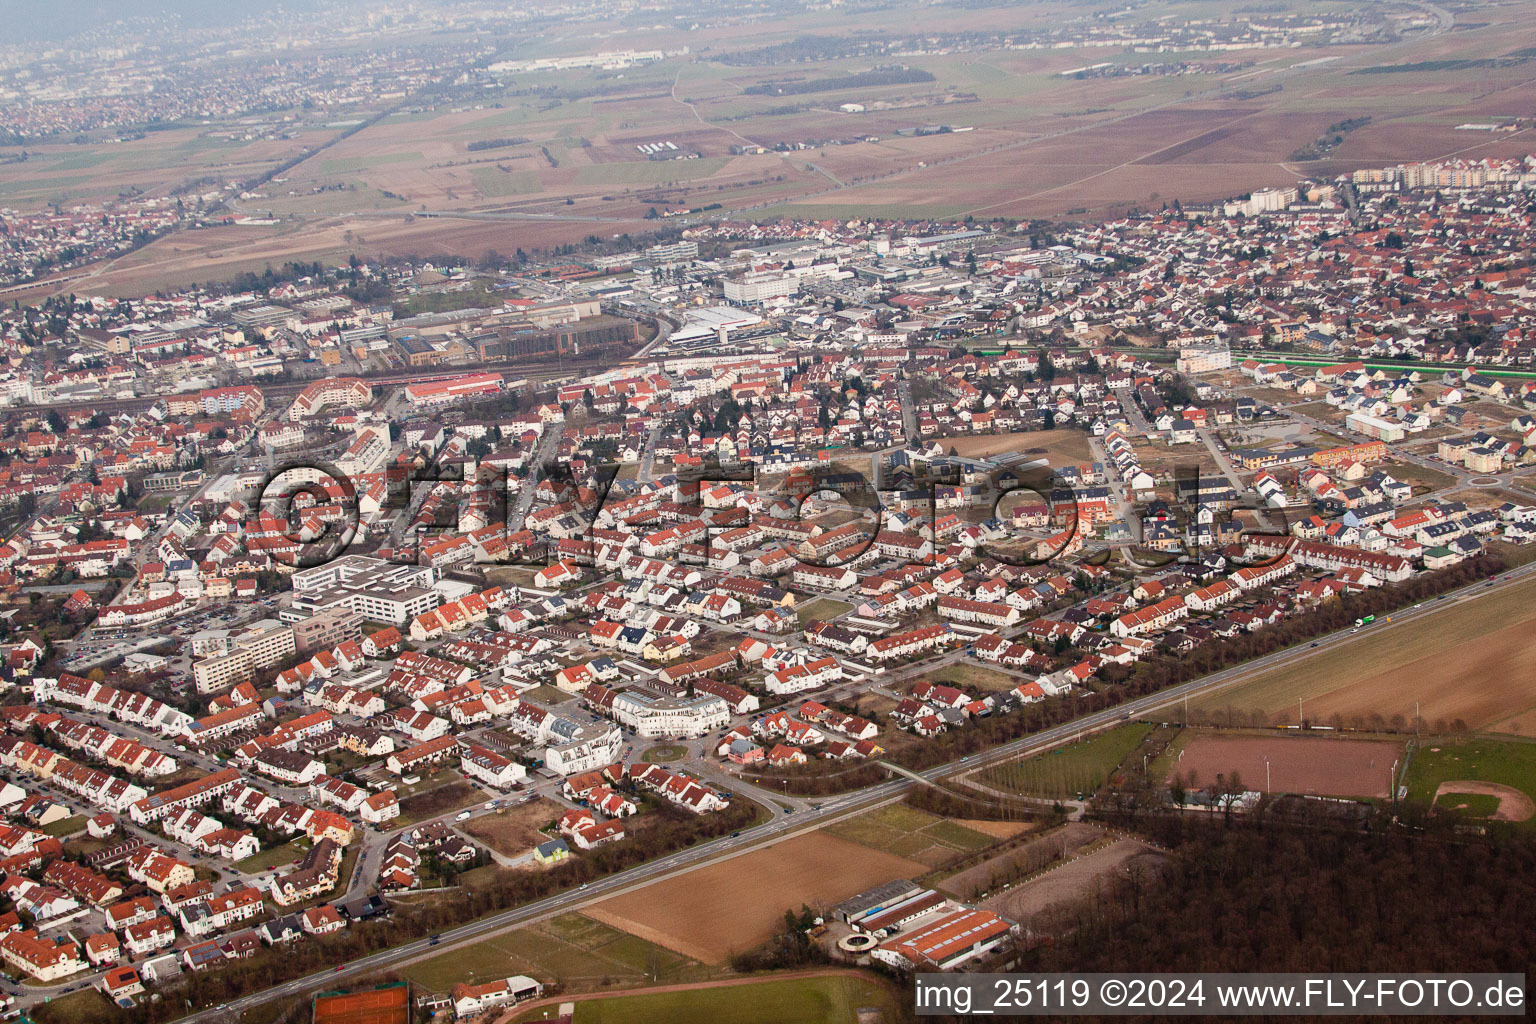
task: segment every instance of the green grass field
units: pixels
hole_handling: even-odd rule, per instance
[[[836,976],[761,982],[757,984],[582,1001],[576,1004],[575,1024],[674,1024],[685,1021],[729,1022],[733,1024],[856,1024],[861,1007],[875,1007],[883,1011],[880,1019],[888,1021],[895,1004],[888,989],[876,982],[848,976]]]
[[[258,873],[291,863],[301,858],[309,848],[307,840],[302,843],[294,842],[268,848],[234,865],[239,870],[246,873]]]
[[[1458,810],[1469,817],[1489,818],[1497,812],[1501,801],[1497,797],[1484,794],[1468,794],[1447,792],[1442,794],[1435,806],[1440,809]]]
[[[996,839],[949,820],[903,804],[893,804],[827,827],[829,833],[874,849],[933,864],[951,860],[956,856],[985,848],[995,843]]]
[[[679,745],[660,745],[644,750],[639,760],[655,763],[665,763],[675,761],[684,757],[687,753],[686,748]]]
[[[588,165],[577,169],[576,182],[580,185],[617,185],[632,184],[651,185],[674,181],[685,181],[709,176],[719,171],[729,161],[728,157],[706,157],[692,160],[641,161]]]
[[[805,624],[813,620],[827,620],[852,610],[853,606],[846,602],[830,598],[818,598],[800,606],[797,610],[797,622],[799,627],[803,628]]]
[[[537,702],[548,704],[555,703],[561,703],[575,699],[576,695],[547,684],[542,684],[530,690],[524,695]]]
[[[983,666],[966,663],[947,665],[927,676],[930,681],[952,685],[974,696],[984,693],[1005,691],[1021,684],[1024,680],[1005,672]]]
[[[1494,739],[1482,736],[1422,741],[1413,753],[1406,778],[1409,799],[1429,802],[1441,783],[1456,780],[1473,780],[1510,786],[1536,800],[1536,742]]]
[[[1151,730],[1150,724],[1132,723],[1056,750],[989,769],[980,774],[979,779],[985,784],[1004,791],[1046,798],[1067,798],[1092,792],[1104,783],[1116,766],[1138,746]]]
[[[424,159],[420,152],[398,152],[372,155],[365,157],[325,159],[320,162],[320,172],[329,174],[361,171],[380,166],[398,163],[417,162]]]
[[[607,984],[640,984],[659,979],[663,984],[705,980],[719,975],[716,970],[675,952],[579,914],[570,913],[514,931],[498,934],[474,945],[410,965],[403,971],[411,981],[435,991],[448,991],[456,982],[485,982],[520,972],[548,981],[558,978],[563,985],[585,991]]]
[[[496,197],[537,194],[543,191],[543,185],[537,173],[530,170],[521,170],[505,172],[493,167],[476,168],[471,171],[471,176],[480,192],[487,197]]]
[[[472,308],[496,308],[502,304],[502,297],[483,285],[454,291],[426,292],[415,294],[396,304],[399,311],[407,315],[453,311]]]
[[[84,830],[87,822],[86,815],[74,815],[49,824],[41,829],[46,835],[61,838]]]

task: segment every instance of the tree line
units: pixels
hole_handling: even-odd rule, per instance
[[[1339,597],[1254,632],[1201,643],[1189,651],[1162,650],[1128,669],[1107,664],[1100,670],[1107,684],[1098,689],[1030,704],[1011,713],[972,719],[965,725],[915,743],[902,743],[884,757],[913,770],[932,768],[1231,667],[1350,626],[1357,618],[1385,615],[1508,570],[1527,553],[1486,551],[1457,565],[1419,575],[1398,584]],[[865,787],[886,778],[886,769],[872,762],[848,769],[843,763],[816,759],[805,765],[755,773],[754,781],[767,788],[802,795],[830,795]]]
[[[1239,820],[1227,827],[1217,821],[1170,817],[1148,823],[1150,837],[1172,848],[1171,860],[1158,876],[1130,873],[1107,882],[1057,924],[1057,938],[1026,951],[1019,969],[1030,971],[1527,971],[1536,949],[1536,836],[1513,831],[1494,841],[1462,841],[1444,833],[1366,832],[1298,822]]]
[[[751,826],[763,809],[738,795],[725,810],[699,815],[668,805],[649,813],[659,819],[638,836],[585,851],[545,871],[503,871],[486,881],[467,884],[461,875],[450,890],[425,896],[398,896],[388,920],[359,922],[329,936],[311,937],[279,949],[264,948],[249,959],[227,962],[208,970],[185,973],[177,983],[159,990],[165,998],[142,1000],[131,1009],[113,1011],[102,1019],[125,1024],[158,1024],[181,1016],[193,1008],[222,1004],[309,974],[461,925],[499,911],[519,906],[637,866],[645,862]],[[43,1003],[29,1012],[36,1024],[95,1024],[81,1020],[76,1007],[66,1003],[61,1011]]]

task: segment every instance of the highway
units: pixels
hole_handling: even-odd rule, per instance
[[[195,1013],[182,1020],[213,1023],[272,999],[301,994],[409,962],[429,952],[438,956],[466,943],[645,886],[713,861],[727,859],[895,800],[919,778],[930,782],[962,771],[967,773],[1010,759],[1043,751],[1128,719],[1146,717],[1196,696],[1207,696],[1243,682],[1257,673],[1322,654],[1363,635],[1407,628],[1442,609],[1504,592],[1536,576],[1536,562],[1510,572],[1493,582],[1483,580],[1390,616],[1370,626],[1355,630],[1346,629],[1122,704],[958,760],[825,801],[814,811],[791,815],[775,813],[773,819],[748,830],[655,860],[574,890],[570,890],[444,931],[436,948],[425,937],[360,959],[334,970],[307,975],[218,1007]]]

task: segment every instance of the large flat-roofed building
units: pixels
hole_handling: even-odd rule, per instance
[[[503,377],[496,373],[478,373],[442,380],[409,385],[404,389],[407,400],[412,409],[434,408],[447,405],[470,398],[497,394],[502,390]]]
[[[878,914],[900,902],[923,891],[922,887],[908,879],[896,879],[853,896],[834,907],[833,913],[851,926],[867,916]]]
[[[234,649],[249,651],[254,668],[261,669],[275,667],[293,658],[296,652],[294,632],[290,626],[273,619],[264,619],[249,625],[233,637]]]
[[[1000,947],[1019,929],[1017,925],[988,911],[976,909],[962,909],[953,913],[936,913],[929,919],[920,921],[908,932],[879,946],[870,953],[872,958],[903,970],[950,970]]]
[[[752,303],[763,302],[776,298],[793,296],[799,292],[799,279],[793,275],[771,272],[750,272],[738,278],[729,278],[724,283],[724,296],[729,302]]]
[[[1230,368],[1232,364],[1232,355],[1229,347],[1223,345],[1194,347],[1182,350],[1177,358],[1176,369],[1182,373],[1196,374],[1221,370]]]
[[[616,695],[612,704],[612,713],[619,722],[633,728],[638,735],[646,737],[697,737],[728,724],[731,716],[730,708],[722,698],[708,694],[699,694],[693,697],[660,695],[645,690],[631,689]]]
[[[292,578],[294,597],[292,604],[281,614],[285,621],[296,622],[322,612],[346,609],[367,620],[402,625],[437,607],[440,596],[433,586],[437,579],[436,570],[429,566],[403,565],[363,555],[348,555],[325,564],[295,572]]]
[[[207,656],[193,665],[193,675],[196,688],[200,694],[209,694],[253,679],[256,670],[277,667],[292,659],[296,653],[294,630],[287,625],[274,619],[264,619],[251,624],[237,633],[212,639],[200,633],[193,650],[206,652]]]
[[[566,776],[603,767],[616,760],[623,745],[623,733],[615,726],[576,726],[574,736],[561,727],[556,729],[543,753],[546,767],[559,775]],[[561,720],[561,725],[566,724],[570,720]]]
[[[441,360],[441,353],[429,340],[413,335],[402,335],[393,340],[409,366],[415,367],[428,366]]]
[[[301,620],[292,624],[296,653],[301,656],[308,655],[320,650],[330,650],[348,641],[360,641],[362,617],[349,608],[336,607]]]
[[[645,255],[648,260],[659,263],[671,263],[691,261],[698,258],[699,252],[697,241],[692,240],[682,240],[674,242],[649,246],[645,251]]]
[[[194,681],[198,694],[210,694],[252,679],[254,672],[250,651],[236,649],[226,653],[216,654],[193,664]]]
[[[1356,412],[1347,416],[1345,422],[1346,427],[1381,441],[1390,442],[1400,441],[1407,435],[1404,426],[1364,413]]]
[[[519,356],[558,355],[590,355],[610,347],[636,344],[639,338],[637,325],[632,321],[615,317],[602,316],[587,318],[574,322],[543,326],[530,322],[501,326],[491,331],[479,334],[472,339],[481,359],[487,361],[508,360]]]
[[[750,329],[764,324],[762,317],[743,309],[724,305],[689,309],[683,314],[684,324],[669,336],[669,343],[678,343],[718,337],[722,331],[729,332]]]

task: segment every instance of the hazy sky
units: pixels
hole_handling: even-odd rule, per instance
[[[175,12],[191,25],[229,24],[259,11],[280,7],[296,10],[313,9],[318,0],[157,0],[0,0],[0,21],[9,37],[25,39],[57,39],[72,35],[96,23],[105,23],[127,18]]]

